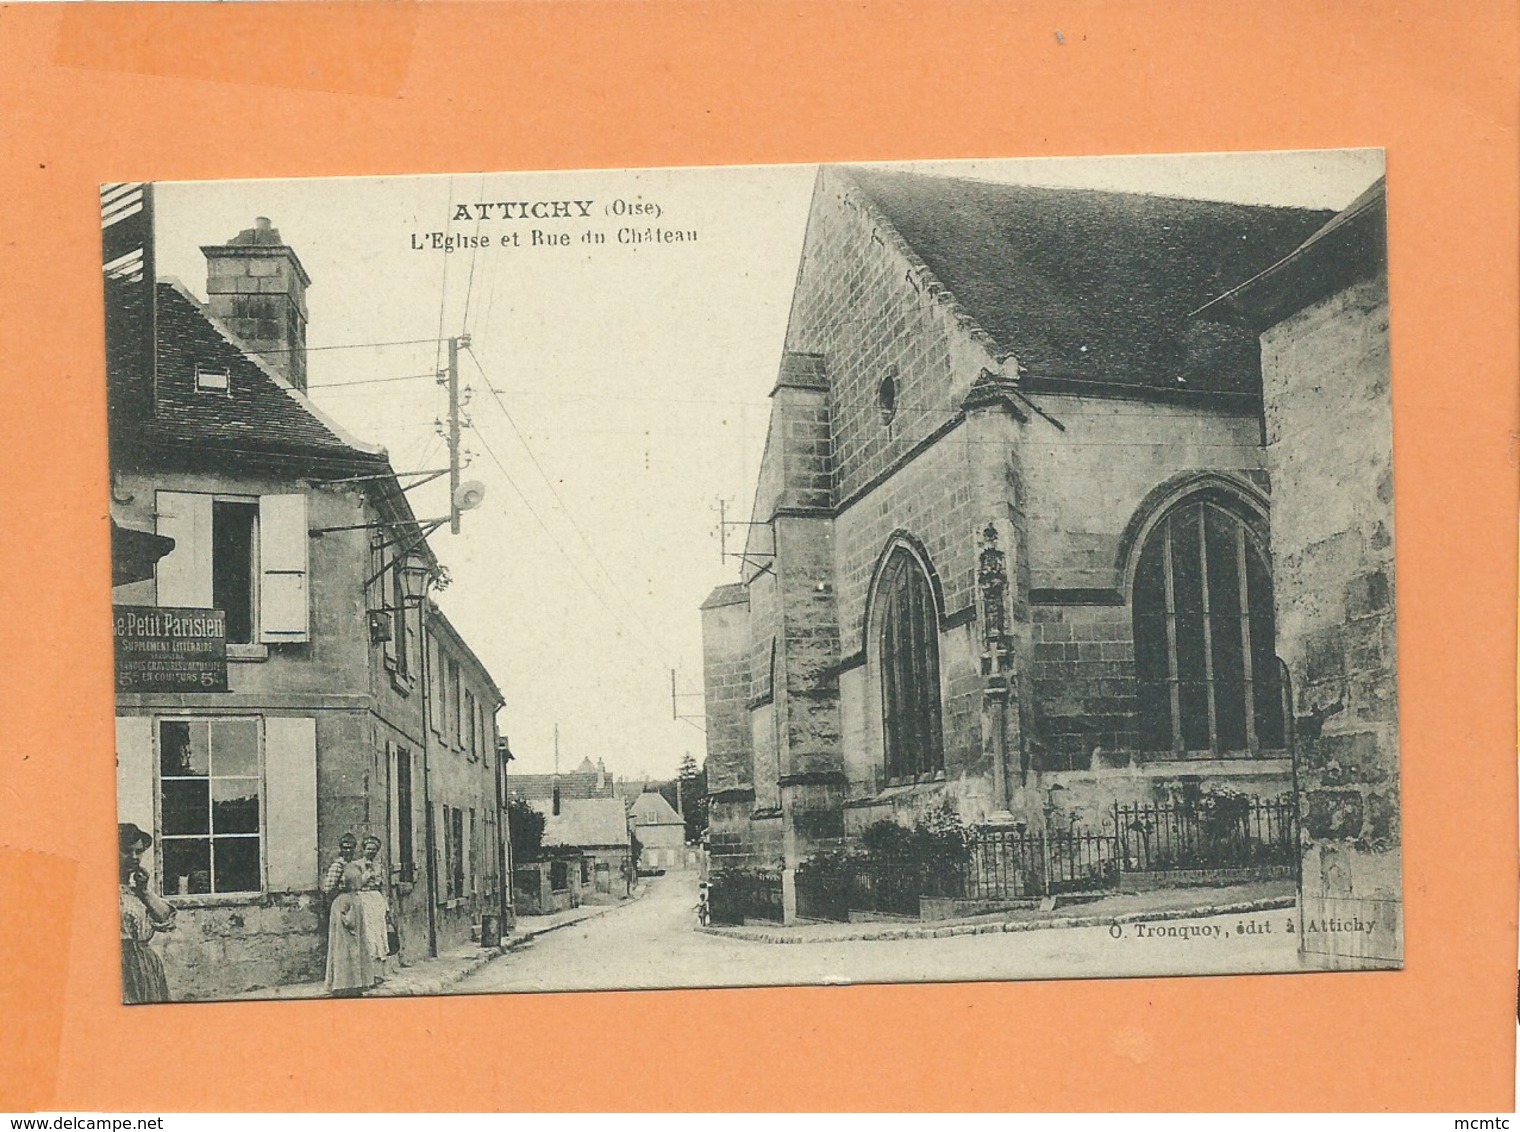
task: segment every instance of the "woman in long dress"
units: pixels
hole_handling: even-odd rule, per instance
[[[152,843],[152,837],[132,823],[120,823],[119,830],[120,900],[123,1001],[128,1004],[166,1002],[171,1000],[162,960],[149,944],[155,933],[174,929],[175,909],[151,890],[149,874],[141,865],[141,856]]]
[[[361,894],[376,983],[383,982],[386,962],[389,953],[388,902],[385,892],[386,874],[385,864],[381,856],[382,842],[376,835],[369,835],[364,839],[359,863],[365,871]]]
[[[331,904],[325,982],[328,993],[335,996],[361,996],[373,983],[373,963],[361,893],[366,871],[357,863],[350,863],[344,870],[342,877],[342,890]]]

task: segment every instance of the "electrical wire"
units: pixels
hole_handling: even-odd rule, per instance
[[[612,605],[593,584],[555,536],[552,531],[507,470],[504,464],[480,430],[472,424],[471,428],[502,475],[557,550],[593,597],[629,632],[629,640],[639,642],[638,634],[623,620],[617,608]],[[650,656],[659,657],[663,655],[659,646],[648,640],[640,641],[642,647],[650,650]],[[661,673],[668,671],[668,666],[662,662],[659,666]]]
[[[568,522],[612,586],[612,590],[631,612],[652,640],[660,636],[652,629],[618,585],[615,577],[602,561],[535,454],[526,437],[516,423],[497,389],[493,385],[472,350],[466,350],[487,389],[505,417]]]
[[[409,375],[312,384],[308,384],[308,392],[357,386],[362,386],[428,379],[436,380],[436,373],[422,373]]]

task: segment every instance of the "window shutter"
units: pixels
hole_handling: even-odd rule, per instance
[[[463,842],[462,846],[463,868],[463,895],[471,895],[475,892],[474,871],[475,845],[474,840],[474,809],[465,810],[463,817]]]
[[[265,823],[268,888],[273,891],[307,891],[317,889],[319,877],[316,788],[316,730],[314,717],[268,717],[265,721]]]
[[[388,740],[386,744],[387,764],[388,828],[387,844],[390,850],[392,871],[399,874],[402,862],[406,856],[400,843],[400,830],[399,757],[397,744]]]
[[[447,705],[445,697],[446,677],[441,647],[436,638],[430,638],[429,645],[431,660],[429,669],[430,677],[434,682],[432,694],[432,714],[431,725],[434,732],[441,738],[444,734],[444,722],[447,710]]]
[[[155,833],[155,777],[153,765],[153,718],[148,716],[117,716],[116,721],[117,786],[118,796],[118,822],[135,824],[149,834]]]
[[[304,493],[260,496],[259,552],[261,577],[259,621],[261,641],[268,643],[306,641],[309,637],[307,500]]]
[[[157,534],[175,539],[174,548],[156,563],[156,601],[159,606],[212,608],[212,496],[205,494],[157,491],[155,501]]]
[[[435,834],[433,841],[433,848],[435,868],[434,873],[436,880],[435,903],[442,904],[446,902],[450,885],[449,859],[447,853],[447,844],[449,833],[446,808],[440,803],[434,802],[433,826]]]

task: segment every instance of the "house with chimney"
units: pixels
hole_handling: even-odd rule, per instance
[[[871,825],[955,822],[1014,841],[1029,834],[1111,855],[1085,879],[1102,880],[1155,850],[1161,823],[1216,801],[1268,819],[1273,852],[1292,855],[1293,717],[1304,681],[1280,663],[1279,625],[1299,633],[1313,586],[1275,595],[1277,513],[1312,511],[1338,483],[1322,464],[1280,483],[1268,441],[1277,366],[1258,326],[1199,313],[1209,302],[1268,271],[1334,219],[1327,211],[1078,189],[1019,186],[874,169],[824,167],[816,180],[739,580],[715,589],[702,604],[712,868],[781,871],[789,914],[796,914],[792,878],[814,856],[856,846]],[[1387,454],[1387,424],[1362,418],[1368,447]],[[1358,341],[1370,349],[1387,335],[1372,315]],[[1072,863],[1047,855],[1029,867],[1045,876]],[[1324,316],[1350,336],[1339,311]]]
[[[326,938],[321,877],[345,833],[377,837],[403,959],[425,957],[464,939],[493,900],[504,903],[506,821],[494,722],[502,694],[439,609],[421,609],[407,579],[437,577],[438,564],[384,450],[350,435],[306,396],[307,276],[298,254],[264,218],[222,244],[207,245],[206,300],[181,283],[153,275],[152,186],[128,185],[103,189],[115,631],[117,642],[116,752],[119,817],[154,837],[147,864],[155,887],[177,910],[178,929],[157,941],[174,999],[215,998],[322,978]],[[449,736],[444,750],[424,714],[426,681],[442,667],[464,691],[427,711]]]

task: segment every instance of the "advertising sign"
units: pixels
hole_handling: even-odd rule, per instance
[[[224,610],[118,605],[113,608],[117,692],[227,692],[226,621]]]

